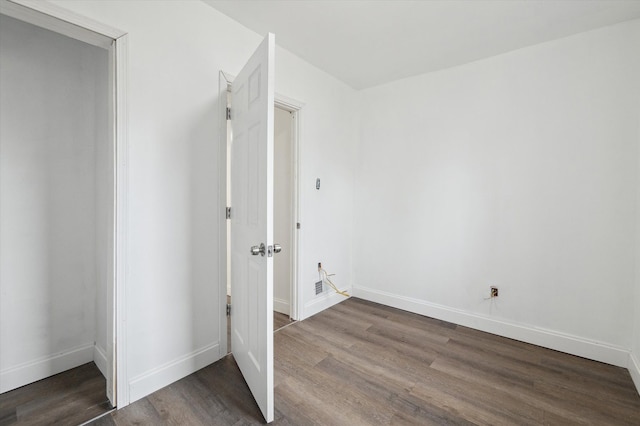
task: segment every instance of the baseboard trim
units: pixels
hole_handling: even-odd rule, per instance
[[[129,383],[129,389],[130,403],[140,399],[193,373],[198,370],[220,359],[220,354],[219,341],[185,355],[146,372],[131,379]]]
[[[629,351],[624,348],[555,331],[489,317],[432,303],[422,300],[359,286],[354,286],[353,291],[354,296],[367,300],[415,313],[446,321],[509,338],[590,359],[626,368],[629,363]]]
[[[48,377],[93,361],[94,357],[94,344],[92,343],[79,346],[69,349],[59,353],[43,357],[32,361],[26,362],[0,372],[0,394]]]
[[[299,316],[299,321],[310,317],[330,307],[349,298],[332,291],[331,292],[327,292],[322,295],[315,298],[311,301],[306,303],[304,306],[303,312]],[[339,289],[351,294],[351,287],[346,289]]]
[[[287,301],[280,299],[274,298],[273,303],[273,307],[276,312],[282,313],[286,315],[290,315],[290,303]]]
[[[640,360],[632,353],[629,354],[628,369],[633,381],[639,394],[640,394]]]
[[[93,354],[93,360],[96,365],[104,377],[107,378],[108,367],[108,363],[105,351],[99,346],[95,343]]]

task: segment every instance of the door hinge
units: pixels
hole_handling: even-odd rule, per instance
[[[231,119],[231,109],[232,108],[228,107],[226,109],[226,119],[229,120]]]
[[[226,307],[226,315],[229,316],[231,315],[231,304],[227,304]]]
[[[231,217],[231,207],[226,207],[226,219],[230,219]]]
[[[296,223],[296,229],[301,229],[301,225],[298,221],[298,223]]]

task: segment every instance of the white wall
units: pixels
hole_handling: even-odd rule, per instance
[[[293,226],[292,203],[293,196],[292,175],[292,148],[292,117],[290,112],[279,108],[275,108],[274,119],[274,242],[280,244],[282,248],[281,253],[274,257],[274,311],[289,315],[290,311],[291,276],[292,261],[291,263]]]
[[[636,268],[634,314],[634,320],[631,352],[628,367],[637,389],[640,394],[640,114],[638,120],[638,149],[637,153],[638,165],[636,193],[636,246],[635,250],[636,258]]]
[[[635,309],[635,318],[634,339],[635,339],[630,358],[629,366],[628,367],[636,388],[640,394],[640,323],[640,314],[638,313],[640,310],[640,293],[640,288],[636,288]]]
[[[131,401],[135,400],[219,358],[219,336],[218,220],[225,207],[218,203],[218,93],[218,70],[236,75],[263,38],[199,1],[76,1],[60,0],[53,3],[127,32],[129,37],[129,235],[126,307],[127,372]],[[282,49],[276,49],[276,92],[306,103],[302,113],[301,146],[302,174],[301,178],[302,242],[301,274],[306,317],[338,299],[326,295],[317,299],[313,293],[313,284],[317,279],[316,263],[321,260],[331,272],[337,273],[336,283],[344,287],[351,285],[351,228],[354,173],[352,169],[357,134],[354,119],[355,91]],[[325,191],[315,192],[315,176],[323,177]]]
[[[105,50],[100,66],[94,71],[96,78],[96,92],[101,93],[101,101],[94,104],[96,116],[103,119],[96,120],[94,128],[95,152],[94,164],[95,182],[94,200],[95,204],[95,248],[96,290],[95,309],[96,319],[94,361],[106,377],[113,357],[113,329],[109,333],[110,322],[114,316],[107,313],[112,310],[113,297],[109,298],[107,292],[113,289],[113,245],[114,241],[113,236],[114,204],[113,196],[114,168],[114,148],[108,127],[109,119],[108,85],[109,79],[108,54]]]
[[[352,284],[354,225],[354,192],[356,152],[358,133],[358,116],[356,92],[342,83],[298,58],[286,50],[276,48],[276,92],[297,99],[305,104],[300,113],[300,218],[301,225],[300,236],[299,278],[302,288],[302,311],[299,319],[304,319],[336,303],[343,301],[344,297],[328,291],[316,297],[314,284],[319,278],[317,267],[319,261],[329,273],[337,274],[331,279],[340,289],[350,291]],[[316,178],[321,178],[321,190],[315,190]]]
[[[640,96],[640,21],[635,20],[508,53],[454,68],[402,80],[361,92],[361,144],[359,148],[355,211],[356,233],[355,249],[356,295],[440,318],[626,367],[633,334],[634,234],[638,212],[635,204]],[[486,300],[491,285],[499,286],[500,296],[495,301]]]
[[[0,38],[0,292],[0,391],[6,391],[93,360],[95,340],[104,338],[101,333],[96,334],[96,324],[106,327],[100,316],[96,317],[97,267],[105,268],[103,259],[97,259],[96,242],[105,239],[96,220],[96,206],[104,205],[96,186],[97,146],[106,143],[107,73],[107,51],[73,40],[1,15]]]

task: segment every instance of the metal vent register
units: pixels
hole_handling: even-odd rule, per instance
[[[323,289],[323,282],[321,281],[319,281],[315,283],[315,294],[317,295],[322,293]]]

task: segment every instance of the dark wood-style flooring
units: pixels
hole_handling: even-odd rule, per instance
[[[445,425],[640,425],[640,399],[627,370],[569,355],[361,300],[352,298],[307,320],[295,323],[275,333],[275,425],[382,425],[386,424]],[[145,398],[95,421],[93,425],[246,425],[263,423],[263,419],[231,355]]]
[[[274,331],[277,331],[282,328],[294,322],[289,316],[289,315],[284,314],[274,311],[274,318],[273,322],[274,326]]]
[[[79,425],[109,411],[111,407],[106,397],[106,381],[95,364],[92,362],[67,371],[5,393],[0,395],[0,425]]]

